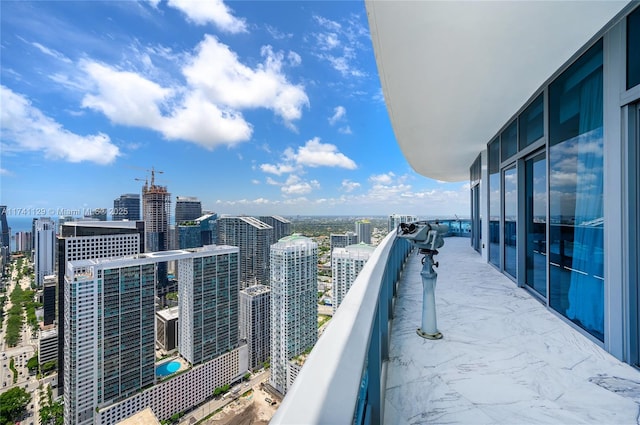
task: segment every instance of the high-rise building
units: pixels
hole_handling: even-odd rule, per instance
[[[414,215],[392,214],[388,216],[388,231],[390,232],[396,230],[400,223],[409,223],[413,222],[418,221],[418,217]]]
[[[330,234],[330,253],[336,248],[343,248],[347,246],[357,244],[359,240],[358,239],[358,235],[354,232],[347,232],[344,234]]]
[[[7,247],[6,253],[10,253],[10,230],[8,226],[7,217],[7,206],[0,206],[0,247]],[[4,264],[8,263],[9,257],[7,254],[4,260]],[[0,272],[1,274],[4,270],[4,267]]]
[[[196,220],[198,218],[202,216],[202,209],[201,202],[198,198],[194,197],[186,197],[176,196],[175,217],[175,223],[178,225],[184,222]]]
[[[207,213],[200,217],[196,221],[200,224],[201,234],[201,242],[202,246],[207,245],[216,244],[218,243],[217,226],[217,221],[218,217],[216,213]]]
[[[174,307],[168,308],[156,312],[156,342],[159,347],[166,352],[170,352],[174,350],[178,347],[179,330],[178,332],[179,305]]]
[[[312,348],[317,340],[317,275],[318,247],[316,242],[304,236],[294,234],[282,239],[271,247],[271,335],[270,339],[271,367],[270,384],[280,393],[285,394],[289,387],[287,376],[290,360]]]
[[[155,357],[155,294],[156,264],[166,261],[177,261],[180,279],[179,332],[179,349],[183,358],[193,365],[198,365],[228,354],[238,349],[238,279],[237,266],[238,248],[229,246],[207,246],[200,249],[157,252],[119,258],[72,261],[68,263],[65,278],[65,339],[64,343],[65,363],[74,366],[65,368],[64,404],[65,410],[64,419],[67,424],[93,424],[99,410],[137,396],[142,390],[156,383]],[[151,404],[169,403],[182,410],[180,402],[175,402],[163,391],[141,406],[140,399],[129,414]],[[232,370],[232,376],[238,376],[239,360],[236,355],[235,361],[227,365],[219,364],[216,368]],[[189,382],[179,378],[176,384],[185,388],[185,384],[200,386],[204,382]],[[219,371],[213,375],[228,376],[227,372]],[[200,376],[199,381],[207,377]]]
[[[169,234],[170,214],[171,198],[166,186],[155,185],[155,171],[152,171],[151,183],[150,185],[145,182],[142,191],[143,220],[145,224],[145,248],[147,252],[165,251],[169,249]]]
[[[198,247],[203,246],[202,242],[202,238],[201,229],[200,223],[194,221],[190,222],[183,222],[183,224],[178,224],[175,228],[177,245],[176,249],[185,249]]]
[[[238,347],[238,305],[239,275],[238,271],[239,251],[238,247],[209,245],[193,251],[189,256],[178,260],[179,338],[179,349],[182,356],[193,365],[206,362]]]
[[[91,260],[72,261],[67,264],[64,295],[65,299],[64,326],[65,330],[64,351],[65,358],[64,383],[64,419],[67,424],[92,424],[96,407],[114,402],[132,395],[155,382],[155,330],[154,326],[155,276],[155,263],[146,258],[141,259]]]
[[[41,286],[45,275],[49,275],[54,273],[55,257],[55,223],[49,218],[42,217],[35,220],[34,245],[35,256],[34,257],[34,269],[36,285]]]
[[[113,204],[114,208],[112,214],[112,221],[118,221],[123,220],[136,221],[141,220],[140,207],[140,194],[124,194],[114,200]]]
[[[249,368],[254,369],[260,368],[268,359],[270,354],[270,288],[264,285],[256,285],[245,288],[239,292],[239,317],[240,339],[246,341],[249,349]]]
[[[355,232],[358,236],[358,241],[367,244],[371,244],[372,226],[370,220],[366,219],[362,219],[364,220],[359,220],[355,222]]]
[[[332,303],[334,314],[372,253],[375,249],[373,246],[362,243],[341,248],[337,248],[332,251],[331,259],[332,263]]]
[[[273,227],[273,236],[270,244],[276,243],[278,241],[282,238],[291,235],[292,231],[292,222],[280,216],[273,215],[275,216],[259,216],[258,219],[263,222]]]
[[[32,233],[28,232],[20,231],[21,232],[16,232],[15,237],[15,247],[16,252],[22,252],[31,251],[33,248],[33,244]]]
[[[273,228],[267,224],[253,217],[243,216],[224,216],[217,219],[218,243],[240,247],[240,289],[259,284],[269,285],[269,247]]]
[[[165,251],[170,249],[170,211],[171,203],[170,194],[167,190],[166,186],[155,185],[155,169],[151,170],[151,183],[145,182],[142,191],[143,220],[145,224],[145,248],[146,252],[150,252]],[[163,293],[166,293],[166,288],[169,284],[168,275],[168,264],[164,262],[157,265],[158,271],[157,280],[158,290]]]
[[[57,278],[55,274],[44,276],[43,283],[43,321],[45,326],[53,324],[55,320],[56,316],[56,300]]]
[[[58,317],[57,325],[58,329],[58,386],[60,392],[64,387],[65,365],[63,346],[64,339],[64,319],[65,303],[64,298],[66,265],[70,261],[101,258],[111,258],[136,254],[144,252],[144,221],[119,221],[113,222],[91,221],[87,222],[75,221],[69,221],[62,225],[58,243],[57,257],[58,267],[57,311]]]

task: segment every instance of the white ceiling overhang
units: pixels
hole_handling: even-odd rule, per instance
[[[397,141],[405,157],[416,172],[428,177],[445,181],[459,181],[468,179],[470,165],[487,143],[548,79],[627,5],[628,1],[416,1],[365,0],[373,45],[380,79],[388,111]]]

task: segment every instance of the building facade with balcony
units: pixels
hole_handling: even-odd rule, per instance
[[[470,175],[473,247],[490,263],[567,322],[620,360],[640,365],[639,265],[640,261],[640,174],[640,10],[638,2],[540,3],[501,3],[419,2],[403,4],[366,1],[371,33],[384,94],[397,141],[411,166],[426,177],[457,182]],[[567,31],[565,16],[574,15],[578,24]]]
[[[418,420],[431,423],[636,423],[638,405],[632,394],[639,390],[639,354],[640,174],[640,3],[636,1],[550,2],[384,2],[365,0],[371,35],[384,95],[396,138],[408,162],[420,174],[443,181],[464,181],[470,177],[472,231],[470,239],[453,238],[442,247],[436,303],[444,338],[430,342],[417,335],[423,293],[420,261],[395,233],[396,223],[370,258],[310,355],[271,423],[410,423]]]

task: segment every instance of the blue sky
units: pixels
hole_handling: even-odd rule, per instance
[[[142,183],[134,179],[147,178],[152,167],[164,173],[156,175],[156,183],[165,185],[174,196],[197,196],[205,208],[222,214],[343,215],[373,216],[400,213],[420,215],[468,215],[468,182],[446,183],[430,180],[413,172],[397,146],[385,107],[370,39],[364,1],[280,1],[200,2],[179,0],[161,1],[61,1],[17,2],[1,1],[1,121],[0,204],[13,208],[58,210],[113,207],[113,199],[124,193],[140,193]]]

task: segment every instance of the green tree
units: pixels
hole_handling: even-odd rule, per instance
[[[247,372],[243,377],[244,380],[246,381],[250,379],[251,375],[251,373]]]
[[[55,370],[56,366],[56,360],[50,360],[52,361],[45,362],[41,367],[42,374],[43,373],[47,373],[52,371]]]
[[[24,411],[25,408],[31,399],[31,395],[29,394],[23,389],[18,386],[0,394],[0,423],[4,424],[14,422],[16,422]]]
[[[37,354],[35,355],[27,361],[27,367],[30,371],[34,370],[38,368],[38,358]]]

